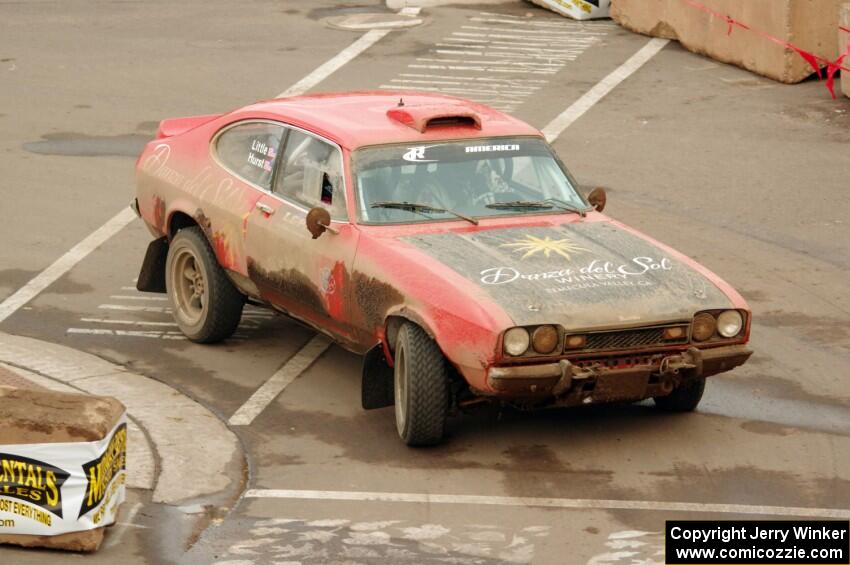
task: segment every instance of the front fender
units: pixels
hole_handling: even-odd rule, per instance
[[[392,351],[397,333],[404,322],[412,322],[421,327],[431,338],[435,340],[446,358],[466,380],[471,387],[478,390],[487,390],[486,369],[495,362],[498,345],[499,333],[487,325],[480,325],[448,310],[436,307],[421,306],[417,308],[407,305],[391,311],[387,318],[384,342],[387,346],[387,360],[392,365]]]

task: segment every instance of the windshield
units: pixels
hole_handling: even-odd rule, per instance
[[[587,206],[577,192],[575,183],[542,139],[522,137],[466,140],[414,146],[408,144],[368,147],[355,152],[352,160],[358,206],[359,221],[363,223],[402,223],[454,219],[459,216],[478,217],[566,212],[571,209],[584,210]]]

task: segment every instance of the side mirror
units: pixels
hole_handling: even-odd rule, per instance
[[[312,234],[312,239],[316,239],[326,231],[330,231],[332,233],[339,233],[331,227],[330,213],[325,208],[317,206],[311,209],[306,216],[306,224],[308,231]]]
[[[587,199],[591,206],[598,212],[602,212],[604,209],[607,201],[607,197],[606,192],[603,188],[599,187],[594,189],[587,195]]]

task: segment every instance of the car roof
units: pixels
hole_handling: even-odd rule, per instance
[[[410,91],[357,91],[353,92],[326,93],[267,100],[246,107],[230,115],[239,119],[250,117],[263,117],[280,120],[320,134],[351,150],[365,146],[381,144],[431,142],[440,140],[513,136],[542,136],[541,132],[524,122],[488,106],[464,99],[433,93]],[[428,126],[429,119],[437,119],[443,122],[439,125]],[[453,123],[451,117],[457,117],[458,121]]]

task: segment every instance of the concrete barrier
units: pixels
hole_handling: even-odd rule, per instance
[[[734,27],[730,34],[727,20],[704,11],[684,0],[612,0],[611,17],[625,28],[642,34],[679,40],[688,50],[739,66],[784,83],[798,83],[813,73],[813,69],[798,53],[774,42],[758,33]],[[840,4],[846,0],[746,0],[698,0],[705,8],[728,16],[759,31],[793,44],[799,48],[816,55],[834,60],[839,54],[835,39]]]
[[[838,48],[841,53],[844,53],[847,48],[850,41],[850,12],[850,3],[846,3],[842,5],[840,13],[840,21]],[[841,90],[845,96],[850,97],[850,72],[846,71],[842,71],[841,78]],[[850,68],[850,55],[845,57],[843,65],[845,67]]]
[[[126,444],[126,416],[124,406],[114,398],[0,387],[0,543],[88,552],[97,550],[103,540],[104,527],[113,524],[124,495]]]

